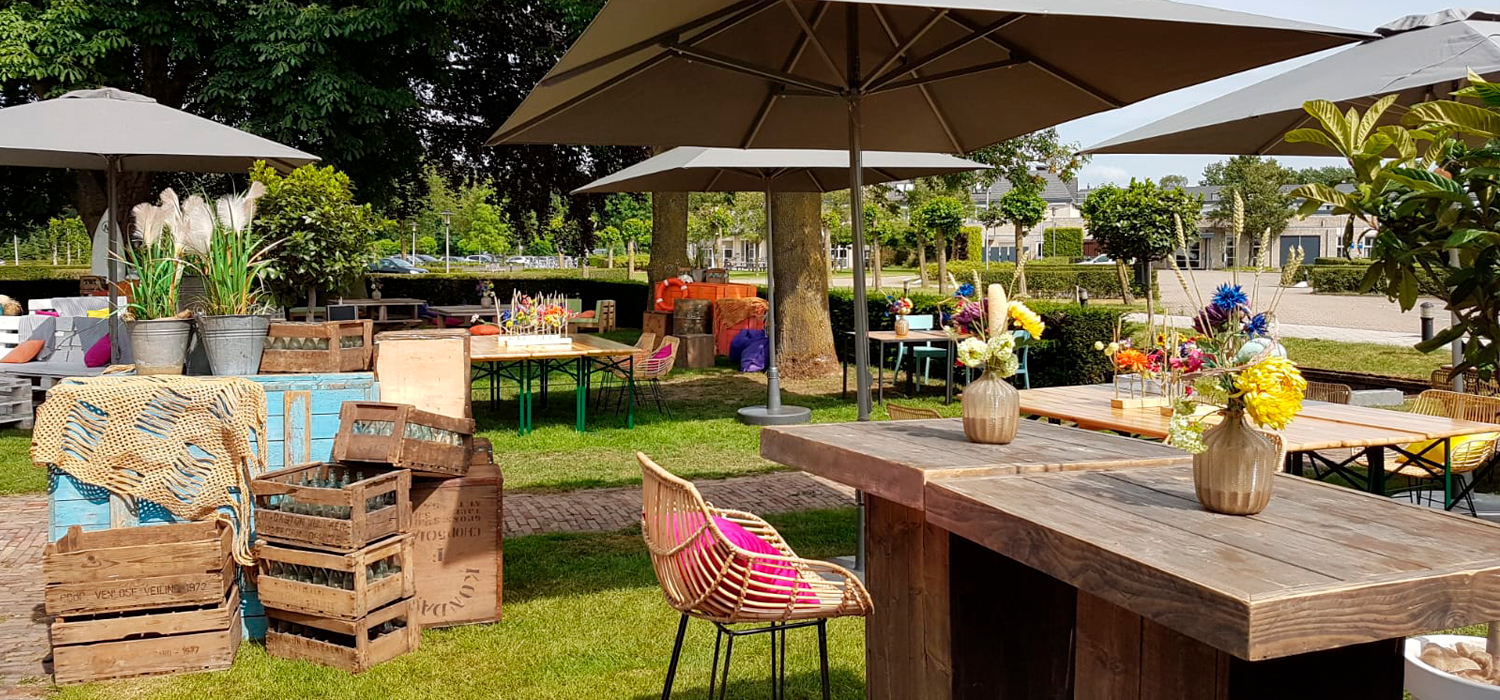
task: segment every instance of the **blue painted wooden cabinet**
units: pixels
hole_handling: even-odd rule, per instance
[[[339,412],[344,401],[370,401],[379,399],[378,388],[372,373],[349,373],[345,374],[265,375],[246,377],[264,386],[267,398],[267,463],[270,470],[312,461],[327,461],[331,458],[333,441],[339,426]],[[84,483],[54,468],[49,475],[49,534],[52,541],[61,538],[72,525],[80,525],[84,531],[174,523],[177,519],[164,508],[150,501],[130,503],[101,487]],[[252,584],[241,574],[242,617],[247,638],[260,639],[265,636],[265,613]]]

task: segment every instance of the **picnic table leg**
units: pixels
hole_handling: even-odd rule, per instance
[[[954,697],[949,638],[949,533],[925,522],[924,512],[865,492],[866,532],[865,574],[874,608],[866,624],[867,699],[873,700],[950,700]]]
[[[634,356],[633,354],[628,357],[629,368],[625,382],[627,394],[627,428],[633,429],[634,423],[635,387],[633,367],[634,369]]]
[[[575,410],[576,416],[576,428],[578,432],[586,432],[586,405],[587,387],[586,383],[587,371],[586,366],[587,358],[580,357],[576,362]]]
[[[872,353],[877,360],[878,371],[876,403],[883,404],[883,392],[884,384],[883,375],[884,343],[872,341],[872,345],[877,349],[877,353]]]
[[[1374,446],[1366,449],[1368,469],[1367,481],[1369,492],[1378,495],[1385,495],[1386,489],[1385,451],[1384,446]]]
[[[953,401],[953,392],[954,376],[953,372],[956,359],[955,356],[955,342],[949,341],[946,346],[947,347],[946,362],[946,387],[945,404],[951,404]]]
[[[1451,510],[1457,502],[1453,496],[1452,479],[1453,481],[1451,446],[1451,438],[1443,437],[1444,461],[1444,498],[1445,510]]]

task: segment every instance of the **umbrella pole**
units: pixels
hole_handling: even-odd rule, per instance
[[[862,152],[860,138],[860,96],[857,89],[849,100],[848,134],[849,138],[851,224],[853,243],[852,254],[855,358],[857,385],[858,421],[869,421],[871,412],[868,306],[864,270],[865,251],[862,191]],[[850,41],[847,56],[851,84],[858,86],[860,80],[859,41]],[[858,5],[848,5],[848,36],[858,37]]]
[[[109,307],[109,329],[111,349],[111,364],[117,363],[121,357],[121,340],[118,301],[118,285],[120,278],[118,266],[119,252],[117,225],[118,206],[117,175],[119,164],[119,156],[106,156],[106,197],[107,201],[106,222]]]
[[[766,179],[765,204],[768,287],[767,333],[768,337],[768,364],[767,369],[768,391],[767,409],[769,413],[775,413],[781,409],[781,397],[777,359],[776,311],[775,290],[776,281],[774,265],[775,261],[771,198],[772,194],[771,181]]]

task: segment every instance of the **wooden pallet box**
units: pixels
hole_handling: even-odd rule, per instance
[[[501,619],[503,592],[503,478],[498,468],[487,460],[485,452],[476,452],[476,463],[466,477],[455,479],[417,479],[412,491],[416,570],[415,612],[421,627],[440,627],[491,622]]]
[[[214,605],[141,611],[92,617],[59,618],[50,627],[54,678],[59,685],[143,676],[221,670],[231,667],[242,637],[241,600],[239,588],[233,585],[223,600]]]
[[[338,432],[341,407],[347,401],[376,401],[380,398],[379,387],[372,372],[282,375],[257,375],[246,378],[261,384],[267,395],[268,469],[273,470],[306,463],[331,461],[334,441]]]
[[[235,579],[230,529],[213,522],[191,522],[148,528],[129,528],[87,532],[75,526],[59,541],[47,544],[43,552],[44,606],[47,613],[56,616],[90,615],[155,608],[215,604],[222,601]]]
[[[468,418],[456,418],[421,410],[406,404],[366,402],[349,402],[344,404],[341,414],[341,425],[334,447],[334,461],[384,464],[411,470],[413,476],[455,477],[464,476],[468,472],[475,422]]]
[[[374,610],[394,601],[411,597],[415,591],[413,541],[410,535],[394,536],[351,553],[341,554],[298,549],[259,541],[256,547],[257,569],[256,584],[264,608],[352,620],[360,619]]]
[[[323,373],[360,372],[370,370],[373,350],[372,334],[373,324],[368,320],[308,322],[274,322],[270,324],[261,363],[261,373]]]
[[[391,535],[407,532],[411,525],[410,472],[406,470],[387,470],[378,467],[321,463],[313,463],[271,472],[251,481],[251,488],[255,498],[257,536],[269,542],[341,552],[351,552]]]
[[[358,620],[339,620],[291,611],[268,609],[269,626],[266,638],[266,652],[274,657],[309,661],[357,674],[386,661],[417,649],[420,642],[420,626],[414,621],[412,601],[400,599]]]

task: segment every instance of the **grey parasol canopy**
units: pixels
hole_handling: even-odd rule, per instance
[[[1158,0],[851,0],[610,0],[579,39],[487,143],[561,143],[758,148],[845,148],[849,151],[854,260],[864,260],[861,152],[865,149],[963,153],[1065,121],[1236,72],[1337,46],[1369,35],[1309,24]],[[860,420],[870,418],[868,318],[854,315]],[[866,292],[862,265],[855,265],[854,308],[865,308]]]
[[[158,103],[149,97],[113,88],[74,91],[57,98],[0,109],[0,165],[107,171],[108,227],[115,228],[119,212],[129,208],[117,200],[117,175],[121,172],[180,171],[199,172],[243,172],[260,159],[283,171],[319,160],[316,156]],[[105,233],[109,243],[110,293],[111,309],[117,305],[119,231]],[[111,313],[111,338],[118,358],[118,316]]]
[[[1085,152],[1101,154],[1181,154],[1309,156],[1328,156],[1330,152],[1314,144],[1284,142],[1284,133],[1313,123],[1302,107],[1306,101],[1321,99],[1337,103],[1341,109],[1366,108],[1382,96],[1398,94],[1397,104],[1388,111],[1383,123],[1398,123],[1407,106],[1447,96],[1462,85],[1470,70],[1489,78],[1500,77],[1500,13],[1450,10],[1436,14],[1408,16],[1376,30],[1383,37],[1342,51],[1095,145]]]
[[[772,192],[826,192],[848,188],[848,153],[842,150],[744,149],[677,147],[573,191],[573,194],[619,192],[765,191],[766,244],[773,251]],[[863,180],[868,184],[986,169],[990,166],[944,154],[873,151],[863,154]],[[768,397],[766,405],[744,407],[738,411],[741,421],[754,425],[782,425],[805,422],[810,418],[809,408],[782,405],[776,356],[775,255],[768,255]]]

